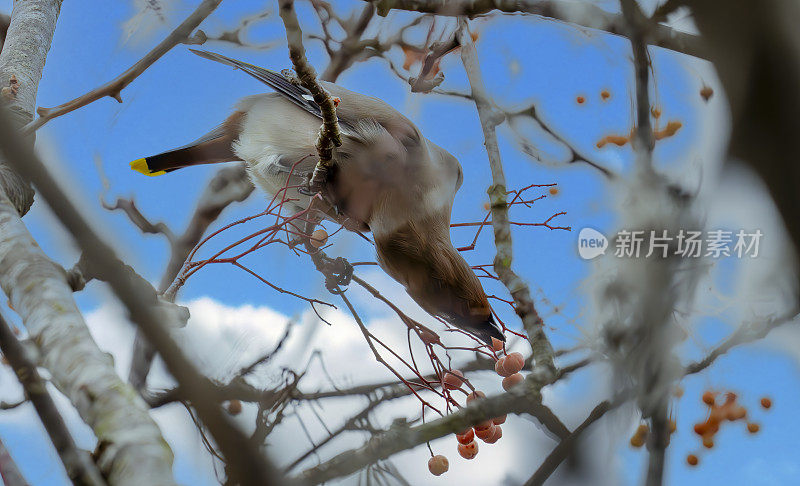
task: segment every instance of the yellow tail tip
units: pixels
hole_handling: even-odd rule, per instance
[[[147,164],[146,159],[140,158],[130,163],[131,169],[138,172],[148,176],[158,176],[166,173],[164,170],[160,171],[152,172],[149,168]]]

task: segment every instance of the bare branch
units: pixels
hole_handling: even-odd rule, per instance
[[[204,0],[185,20],[160,43],[132,66],[117,77],[101,86],[90,91],[72,100],[51,108],[40,107],[37,111],[39,117],[24,127],[23,134],[29,134],[34,132],[51,120],[87,105],[106,96],[111,97],[122,103],[121,91],[171,49],[186,40],[197,27],[215,10],[222,0]]]
[[[9,452],[1,440],[0,441],[0,478],[5,486],[29,486],[29,483],[25,479]]]
[[[46,387],[46,383],[41,377],[36,369],[36,365],[26,356],[25,350],[15,336],[2,315],[0,315],[0,348],[9,362],[41,420],[64,466],[68,476],[76,485],[91,486],[104,486],[106,483],[88,453],[78,448]]]
[[[492,175],[493,184],[488,191],[491,203],[492,224],[497,252],[494,261],[494,270],[514,299],[516,311],[521,318],[533,351],[536,366],[551,374],[555,372],[553,349],[543,330],[544,322],[537,312],[527,284],[514,271],[511,266],[513,255],[510,226],[509,222],[506,183],[495,127],[505,117],[494,112],[491,102],[486,92],[478,63],[477,54],[466,23],[463,20],[457,36],[461,45],[461,57],[468,76],[473,98],[479,115]]]
[[[61,222],[72,235],[81,249],[105,277],[111,287],[128,310],[132,321],[143,331],[149,342],[153,344],[162,356],[167,368],[187,395],[204,423],[208,428],[232,469],[231,477],[244,485],[260,485],[273,481],[275,470],[265,457],[252,447],[246,447],[246,436],[221,412],[219,396],[206,378],[199,373],[172,339],[161,322],[163,314],[159,312],[156,299],[142,291],[124,270],[112,249],[98,236],[34,153],[19,143],[5,116],[0,116],[0,147],[7,158],[22,175],[32,181]],[[140,467],[136,467],[137,474],[141,472]]]
[[[627,28],[621,15],[610,13],[592,4],[569,2],[561,0],[364,0],[376,5],[379,15],[385,16],[392,8],[446,16],[457,16],[464,15],[472,18],[496,10],[506,13],[518,12],[536,15],[573,24],[585,28],[598,30],[617,35],[627,35]],[[704,44],[698,36],[678,31],[663,25],[657,25],[650,40],[651,45],[705,59],[707,55]]]
[[[323,121],[316,144],[319,158],[309,182],[309,187],[312,192],[321,192],[328,177],[328,172],[332,166],[333,147],[341,145],[340,133],[334,100],[330,95],[316,80],[316,72],[306,59],[302,36],[302,32],[293,7],[293,0],[279,0],[280,15],[285,27],[290,58],[292,62],[299,81],[312,95],[314,100],[321,109]]]

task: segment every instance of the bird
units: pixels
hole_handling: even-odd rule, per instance
[[[333,166],[323,187],[339,215],[329,212],[324,217],[337,221],[345,220],[345,229],[372,233],[379,266],[400,285],[423,310],[491,345],[493,339],[506,340],[494,317],[485,292],[477,276],[451,242],[450,221],[454,198],[463,181],[463,171],[457,158],[425,137],[411,121],[382,100],[348,90],[336,84],[320,81],[321,86],[338,102],[336,111],[341,132],[341,144],[333,152]],[[308,91],[291,77],[213,52],[191,49],[197,55],[238,69],[270,87],[274,91],[245,97],[236,104],[232,113],[218,127],[188,145],[131,162],[131,169],[149,176],[162,175],[185,167],[231,161],[245,161],[251,181],[272,196],[289,187],[302,188],[317,162],[315,145],[321,123],[321,110]],[[289,189],[297,211],[307,208],[313,196],[299,189]]]

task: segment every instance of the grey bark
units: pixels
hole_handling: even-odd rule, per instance
[[[0,56],[0,86],[2,100],[11,109],[14,125],[22,127],[33,119],[38,87],[50,47],[61,6],[63,0],[21,0],[14,3],[9,25]],[[30,185],[25,182],[0,159],[0,186],[19,213],[23,215],[28,211],[33,202],[34,193]]]

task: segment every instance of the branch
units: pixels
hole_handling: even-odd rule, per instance
[[[34,132],[51,120],[87,105],[106,96],[111,97],[122,103],[121,91],[171,49],[186,40],[197,27],[215,10],[222,0],[204,0],[185,20],[160,43],[132,66],[113,80],[72,100],[51,108],[40,107],[37,111],[39,118],[24,127],[23,134],[29,134]]]
[[[36,369],[36,365],[26,356],[25,350],[15,336],[2,315],[0,315],[0,348],[11,366],[24,389],[27,396],[33,405],[59,456],[64,466],[68,476],[76,485],[95,486],[104,486],[106,483],[88,453],[78,448],[46,387],[46,383],[41,377]]]
[[[522,12],[576,25],[585,28],[623,36],[627,34],[627,28],[622,15],[610,13],[596,6],[586,3],[569,2],[561,0],[363,0],[375,4],[379,15],[385,16],[392,8],[446,16],[458,16],[465,15],[471,18],[496,10],[506,13]],[[707,54],[703,40],[698,36],[678,31],[664,25],[656,25],[650,40],[651,45],[705,59]]]
[[[465,407],[444,417],[416,427],[395,426],[379,435],[375,435],[360,448],[344,452],[321,464],[304,471],[298,479],[314,485],[354,473],[368,465],[424,443],[454,433],[458,433],[489,418],[511,413],[530,413],[535,415],[539,406],[540,390],[545,383],[535,381],[535,375],[531,374],[526,379],[524,383],[512,389],[507,393],[474,401]]]
[[[5,486],[29,486],[29,483],[25,479],[9,452],[1,440],[0,441],[0,478]]]
[[[255,448],[245,446],[247,438],[222,412],[220,400],[209,380],[201,375],[170,336],[161,322],[163,315],[159,310],[157,300],[143,292],[124,270],[111,247],[100,238],[31,149],[20,144],[5,116],[0,116],[0,148],[7,158],[22,175],[33,182],[59,220],[72,235],[80,249],[93,263],[128,310],[131,319],[160,353],[167,368],[189,399],[225,457],[232,472],[232,480],[238,481],[243,485],[261,485],[271,482],[275,475],[274,468]],[[14,301],[14,288],[3,285],[5,290],[12,293],[12,302],[16,309],[24,309],[32,303]],[[141,464],[131,465],[130,471],[140,476],[145,469]],[[114,390],[126,390],[125,386],[120,383],[107,388]],[[161,481],[145,481],[138,477],[138,484],[159,484]],[[48,299],[38,305],[54,307]],[[67,341],[60,333],[60,341]],[[75,368],[65,367],[66,372]],[[50,353],[42,353],[47,358]],[[9,233],[2,231],[3,236]]]
[[[199,242],[211,224],[218,219],[223,210],[233,203],[244,201],[253,192],[254,187],[248,176],[244,164],[220,169],[208,183],[198,202],[187,226],[182,235],[176,238],[171,232],[160,230],[170,241],[170,258],[158,288],[158,294],[163,296],[165,301],[174,302],[177,293],[166,293],[170,285],[176,277],[191,252]],[[128,380],[134,388],[140,391],[144,389],[151,365],[155,355],[155,351],[144,338],[141,332],[137,332]]]
[[[340,133],[335,104],[331,96],[316,80],[316,73],[306,58],[302,38],[302,32],[293,7],[293,0],[279,0],[280,15],[285,27],[290,58],[292,62],[299,81],[312,95],[314,100],[321,109],[323,121],[316,144],[319,159],[315,167],[308,186],[312,192],[321,192],[328,177],[328,172],[333,165],[332,158],[334,146],[341,146]]]
[[[540,486],[545,482],[565,459],[571,455],[577,444],[578,440],[584,431],[595,422],[601,418],[607,412],[621,403],[618,399],[613,402],[606,401],[602,402],[593,409],[585,420],[557,445],[545,459],[541,465],[537,470],[526,482],[523,486]]]
[[[527,284],[511,268],[513,252],[508,212],[506,184],[495,127],[505,118],[494,113],[483,82],[473,41],[469,33],[465,20],[459,29],[458,36],[461,46],[461,58],[468,76],[473,98],[479,115],[492,175],[493,184],[488,191],[491,202],[492,225],[497,253],[494,260],[494,270],[514,299],[516,310],[522,321],[532,348],[535,364],[548,373],[555,373],[553,349],[543,330],[544,324],[536,309]]]
[[[10,110],[15,128],[21,127],[33,119],[37,93],[48,52],[50,48],[62,0],[33,0],[24,2],[15,2],[0,56],[0,102],[5,103]],[[21,216],[27,213],[33,201],[34,194],[32,188],[8,167],[4,160],[0,159],[0,186]],[[25,141],[32,144],[32,138]]]

